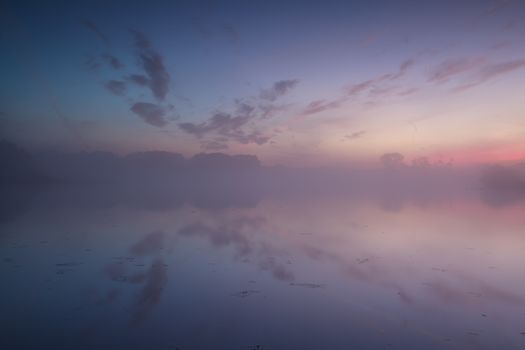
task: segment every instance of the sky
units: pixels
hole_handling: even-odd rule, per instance
[[[200,152],[222,152],[230,154],[254,154],[266,165],[318,166],[376,162],[383,153],[400,152],[407,161],[421,157],[460,164],[519,161],[525,159],[525,40],[525,2],[517,0],[415,1],[147,1],[8,1],[0,5],[0,42],[3,48],[0,63],[0,136],[33,151],[58,150],[69,152],[103,150],[121,154],[150,150],[165,150],[190,156]]]

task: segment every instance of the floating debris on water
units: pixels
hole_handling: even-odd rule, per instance
[[[324,284],[308,283],[293,283],[293,282],[289,284],[292,286],[294,286],[308,288],[324,288],[325,286]]]
[[[442,272],[446,272],[447,270],[443,268],[439,268],[433,267],[432,270]]]
[[[69,267],[82,265],[84,263],[76,262],[67,262],[63,263],[56,263],[55,266],[64,267]]]
[[[244,298],[252,295],[260,293],[260,291],[258,290],[243,290],[237,293],[233,294],[233,296]]]

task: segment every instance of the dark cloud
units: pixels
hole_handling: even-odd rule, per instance
[[[120,69],[124,67],[124,64],[116,57],[110,54],[105,54],[101,56],[108,62],[108,63],[112,68],[117,70]]]
[[[225,136],[240,128],[250,121],[251,117],[248,115],[230,116],[232,115],[220,112],[215,114],[206,122],[196,124],[188,122],[179,124],[179,127],[186,132],[194,135],[199,138],[211,132],[216,132]]]
[[[105,44],[109,44],[109,40],[108,36],[99,29],[99,28],[93,21],[85,19],[81,23],[88,29],[98,36]]]
[[[166,111],[162,107],[155,104],[144,102],[137,102],[131,107],[131,111],[138,115],[140,117],[147,123],[154,126],[161,127],[165,126],[169,122],[164,118]]]
[[[130,81],[140,86],[148,86],[149,84],[149,80],[146,76],[139,74],[133,74],[126,78]]]
[[[248,115],[248,116],[252,115],[255,110],[255,107],[247,103],[237,100],[236,103],[236,113],[240,115]]]
[[[138,50],[149,50],[153,47],[150,41],[142,32],[132,29],[130,31],[134,39],[134,41],[135,45]]]
[[[252,144],[262,145],[266,143],[270,140],[270,137],[262,134],[260,131],[255,131],[248,133],[246,133],[240,130],[236,130],[228,135],[229,137],[239,143],[244,144],[249,144],[254,143]]]
[[[98,62],[97,58],[91,55],[89,55],[86,57],[86,61],[83,63],[84,67],[85,67],[90,70],[96,70],[100,68],[101,66],[100,62]]]
[[[228,142],[233,141],[243,144],[256,144],[261,145],[267,143],[271,137],[254,128],[254,123],[259,119],[272,117],[278,112],[286,109],[288,105],[275,105],[267,101],[273,101],[285,94],[297,84],[298,80],[282,80],[274,83],[271,88],[264,90],[257,97],[234,99],[233,113],[228,113],[220,111],[215,113],[207,120],[201,123],[183,122],[178,124],[180,129],[200,139],[206,136],[218,136],[222,139],[204,140],[202,143],[202,147],[207,150],[218,150],[228,148]]]
[[[127,88],[125,83],[121,81],[114,80],[110,80],[104,84],[105,88],[112,93],[118,96],[123,96],[126,92]]]
[[[265,100],[274,101],[285,94],[292,89],[298,84],[299,80],[293,79],[295,80],[283,80],[275,82],[271,88],[261,91],[260,98]]]
[[[227,142],[219,140],[210,140],[212,141],[207,141],[203,143],[202,144],[202,148],[208,151],[216,151],[228,149],[228,145]]]
[[[148,79],[148,86],[155,97],[159,100],[164,100],[169,90],[170,76],[165,67],[162,56],[153,48],[151,43],[145,35],[138,31],[132,30],[131,32],[134,38],[135,48],[136,46],[139,64],[144,70]]]
[[[247,132],[241,129],[256,116],[251,114],[252,108],[246,108],[245,112],[247,111],[250,113],[234,116],[220,112],[213,115],[208,121],[198,124],[187,122],[178,124],[180,129],[199,138],[201,138],[211,133],[222,136],[223,140],[220,144],[214,143],[206,143],[207,145],[216,146],[224,145],[226,141],[232,140],[244,144],[254,143],[260,145],[266,143],[270,138],[257,131]]]

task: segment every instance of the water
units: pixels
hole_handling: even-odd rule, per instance
[[[438,349],[525,349],[525,203],[517,201],[505,202],[470,189],[460,193],[412,197],[351,195],[329,193],[301,194],[233,195],[227,191],[197,198],[182,198],[164,192],[139,191],[116,194],[105,188],[60,188],[13,194],[9,212],[2,216],[0,226],[0,269],[2,280],[0,297],[0,348],[5,349]]]

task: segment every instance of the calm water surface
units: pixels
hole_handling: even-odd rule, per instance
[[[336,195],[302,195],[232,196],[225,192],[199,198],[180,198],[168,194],[136,193],[115,198],[103,189],[65,189],[44,191],[22,197],[20,208],[2,216],[0,231],[0,269],[2,281],[0,295],[0,348],[5,349],[408,349],[525,349],[525,203],[505,202],[475,193],[410,198]]]

